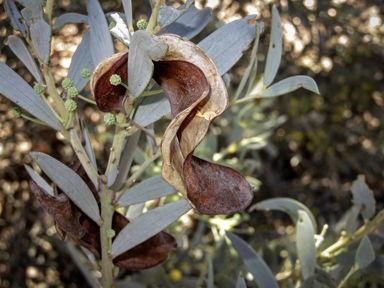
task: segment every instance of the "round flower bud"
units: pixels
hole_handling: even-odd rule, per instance
[[[35,86],[34,84],[34,90],[39,94],[40,94],[44,92],[44,86],[40,84],[36,84]]]
[[[108,231],[107,229],[107,237],[109,238],[113,238],[116,234],[114,230],[113,229],[109,229]]]
[[[142,19],[137,22],[137,26],[139,30],[143,30],[147,28],[148,24],[146,20]]]
[[[115,122],[115,117],[112,113],[108,113],[106,114],[105,114],[104,118],[104,122],[108,125],[113,125]]]
[[[115,22],[111,22],[109,25],[109,30],[110,30],[116,26],[116,23]]]
[[[88,77],[89,79],[92,74],[90,70],[88,69],[83,69],[81,72],[81,74],[82,78],[87,79]]]
[[[22,112],[21,108],[17,107],[16,107],[12,109],[12,113],[14,117],[20,117],[22,113]]]
[[[77,108],[77,104],[74,100],[70,99],[65,102],[65,107],[68,111],[72,112],[73,111]]]
[[[182,278],[182,274],[180,270],[176,269],[172,269],[169,273],[169,277],[172,282],[179,282]]]
[[[73,87],[73,81],[69,78],[65,78],[62,82],[61,84],[64,89],[67,90],[72,87]]]
[[[67,96],[71,98],[73,98],[77,96],[79,94],[77,88],[75,87],[70,87],[67,91]]]
[[[121,77],[119,75],[115,74],[110,77],[110,82],[111,84],[116,86],[121,84]]]

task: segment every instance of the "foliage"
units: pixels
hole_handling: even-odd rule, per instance
[[[189,210],[191,205],[185,200],[175,201],[179,196],[166,196],[176,192],[157,176],[162,163],[163,177],[199,211],[208,214],[219,214],[238,211],[246,207],[250,200],[234,199],[244,203],[236,208],[232,200],[224,210],[216,209],[226,201],[214,189],[224,191],[224,197],[233,197],[233,191],[248,191],[251,187],[260,185],[254,173],[261,167],[257,158],[262,148],[272,156],[276,153],[269,141],[274,129],[286,121],[285,117],[273,115],[273,120],[257,123],[252,120],[256,114],[261,115],[273,102],[258,102],[255,98],[267,98],[282,95],[302,87],[315,93],[319,93],[316,83],[308,76],[295,76],[272,84],[280,64],[282,41],[282,26],[276,7],[272,8],[272,30],[264,77],[258,76],[258,46],[263,27],[263,23],[256,23],[254,27],[247,23],[251,16],[223,26],[198,44],[215,63],[217,80],[211,82],[205,67],[207,60],[195,62],[183,55],[168,59],[165,46],[174,54],[185,50],[188,45],[198,53],[191,42],[177,37],[164,36],[156,37],[150,31],[158,32],[163,27],[175,31],[171,23],[190,23],[191,19],[182,17],[190,12],[210,19],[211,15],[195,8],[192,0],[178,10],[156,2],[146,31],[133,32],[131,3],[123,0],[126,17],[115,14],[110,15],[116,24],[110,32],[129,49],[129,57],[118,54],[105,58],[113,54],[110,38],[107,22],[97,1],[87,1],[89,16],[62,17],[57,26],[62,27],[69,22],[79,23],[88,21],[90,28],[78,50],[80,57],[75,61],[76,51],[70,70],[75,87],[68,87],[61,97],[76,97],[64,103],[56,90],[49,63],[49,50],[51,30],[52,2],[48,1],[44,16],[42,6],[31,4],[32,14],[21,13],[23,21],[12,1],[6,1],[7,9],[15,27],[21,30],[41,67],[40,72],[22,41],[11,41],[15,52],[26,65],[38,82],[47,85],[47,93],[55,104],[53,108],[41,89],[36,94],[6,66],[2,64],[2,75],[21,85],[14,87],[5,84],[0,92],[39,119],[32,118],[22,113],[17,115],[41,124],[47,123],[70,141],[84,170],[84,177],[48,156],[40,153],[30,154],[62,191],[53,190],[32,168],[27,168],[33,180],[31,187],[44,209],[56,220],[56,228],[59,235],[69,234],[75,242],[101,255],[102,287],[110,287],[112,280],[111,258],[121,255],[114,260],[115,265],[131,270],[140,269],[125,264],[132,256],[123,256],[155,237],[174,237],[160,231]],[[233,234],[227,234],[260,288],[281,285],[308,287],[312,285],[335,287],[337,282],[340,288],[357,270],[380,260],[375,254],[368,234],[373,233],[384,217],[382,211],[377,214],[373,196],[361,175],[352,188],[354,204],[342,228],[341,238],[334,244],[325,237],[327,224],[317,236],[316,219],[304,204],[288,198],[277,198],[255,204],[251,209],[276,209],[286,211],[296,225],[296,253],[281,253],[283,260],[274,255],[275,265],[265,262],[254,250]],[[83,100],[96,105],[102,111],[109,112],[108,124],[117,126],[108,162],[105,175],[98,175],[95,156],[87,127],[77,106]],[[195,219],[200,219],[194,243],[198,243],[207,221],[215,240],[212,253],[219,259],[230,250],[222,251],[225,230],[238,231],[234,227],[248,218],[244,212],[232,215],[211,217],[195,214]],[[195,75],[188,74],[175,86],[168,86],[167,79],[179,74],[177,68],[190,72],[194,70],[192,64],[204,71],[198,81],[204,92],[204,77],[208,78],[211,96],[205,111],[198,106],[202,92],[195,94],[198,99],[184,105],[172,103]],[[236,92],[230,95],[230,108],[211,123],[226,107],[225,99],[217,100],[211,95],[227,93],[214,86],[238,60],[255,37],[251,60]],[[62,214],[69,208],[50,209],[51,205],[45,206],[45,199],[58,203],[59,198],[75,211],[97,223],[87,237],[99,239],[101,243],[87,242],[80,230],[67,227],[68,221],[78,221]],[[157,145],[152,131],[155,124],[159,129],[163,122],[161,118],[170,112],[172,121],[163,138],[161,151],[163,163],[155,162],[160,153],[156,153]],[[110,67],[116,67],[115,60],[126,70],[119,91],[107,89],[111,75],[120,71],[109,72]],[[96,102],[69,90],[73,88],[81,92],[87,83],[82,71],[85,67],[94,71],[90,86]],[[214,282],[221,287],[228,287],[222,283],[222,275],[214,276],[213,269],[223,264],[207,261],[207,286],[212,288]],[[131,204],[126,215],[132,221],[116,226],[114,209]],[[338,265],[348,266],[342,251],[347,247],[355,260],[344,280]],[[160,59],[190,61],[188,68],[165,67]],[[264,247],[277,251],[276,247],[289,246],[292,239],[277,238]],[[172,203],[156,208],[147,203],[146,209],[155,208],[140,216],[145,202],[152,199]],[[203,191],[209,196],[205,199],[193,200],[202,182],[206,187]],[[227,127],[225,143],[218,141],[217,129],[221,126]],[[172,281],[182,281],[179,270],[173,269],[169,276]],[[233,280],[239,288],[245,285],[235,268]],[[360,211],[365,221],[359,229],[354,225]],[[144,193],[137,199],[131,194],[140,184]],[[147,140],[139,145],[139,129],[148,135]],[[165,243],[165,255],[173,248],[172,239]],[[141,175],[149,179],[129,189]],[[96,285],[94,278],[87,271],[83,270],[91,285]],[[169,167],[176,171],[181,166],[186,168],[178,171],[178,176],[165,171]],[[201,285],[205,270],[204,266],[195,285]],[[200,32],[208,22],[202,21],[194,29]],[[170,231],[178,232],[179,221],[169,227]],[[196,116],[200,114],[209,120],[203,125]],[[208,173],[224,174],[211,181]],[[362,239],[357,251],[350,243]],[[133,157],[139,166],[133,167],[129,178]],[[188,122],[177,122],[183,113]],[[218,103],[223,106],[221,111],[212,109]],[[111,228],[115,229],[117,237],[110,236]],[[245,174],[245,178],[238,172],[222,164],[239,170]],[[203,133],[195,140],[189,135]],[[150,252],[148,258],[154,259],[155,252]],[[94,269],[98,270],[98,263],[93,260]],[[153,182],[161,189],[152,189]],[[192,33],[180,28],[180,33]],[[172,150],[175,145],[180,145],[179,150]],[[123,281],[117,281],[115,285],[124,285]],[[180,219],[190,219],[186,214]],[[84,196],[81,191],[90,191]],[[186,89],[194,91],[196,86]],[[267,272],[261,273],[260,266]],[[104,44],[95,46],[101,40]],[[208,204],[210,196],[213,204]],[[235,31],[238,38],[232,37]],[[151,80],[152,76],[159,86]]]

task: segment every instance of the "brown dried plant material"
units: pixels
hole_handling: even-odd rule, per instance
[[[193,156],[194,150],[205,136],[212,121],[224,112],[228,105],[228,94],[224,83],[213,62],[198,46],[175,35],[167,34],[159,36],[168,46],[168,53],[164,59],[155,64],[154,78],[164,90],[170,100],[171,106],[172,121],[165,132],[162,143],[162,178],[183,194],[197,211],[209,215],[225,214],[241,210],[247,207],[252,200],[253,194],[251,186],[239,172],[231,168],[208,162]]]
[[[90,88],[99,109],[104,112],[110,112],[118,110],[124,113],[123,102],[127,89],[120,85],[115,86],[110,83],[110,77],[115,74],[119,75],[123,83],[128,83],[128,70],[127,66],[128,56],[128,52],[121,53],[118,53],[106,58],[99,63],[92,75],[90,82]]]
[[[30,185],[33,192],[41,204],[44,210],[54,218],[59,236],[64,241],[66,233],[72,238],[75,243],[82,246],[95,253],[101,254],[100,227],[86,215],[63,193],[55,186],[56,196],[52,196],[31,180]],[[165,232],[161,232],[126,252],[113,260],[114,264],[122,268],[129,270],[141,270],[151,268],[161,263],[166,260],[170,251],[177,248],[177,242],[173,236]],[[69,167],[75,171],[85,182],[93,193],[98,203],[99,197],[95,188],[86,173],[77,157]],[[128,219],[116,211],[113,217],[112,227],[115,231],[116,235],[129,223]]]

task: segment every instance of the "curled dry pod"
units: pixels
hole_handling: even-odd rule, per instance
[[[171,111],[172,121],[165,132],[162,143],[162,178],[183,194],[197,211],[209,215],[225,214],[241,210],[247,207],[252,200],[253,194],[251,186],[239,172],[231,168],[209,162],[193,156],[194,150],[204,138],[213,119],[223,113],[228,105],[228,94],[224,83],[213,62],[198,46],[175,35],[167,34],[159,36],[168,46],[168,53],[163,60],[156,63],[153,77],[163,89],[167,95],[171,104]]]
[[[56,196],[51,196],[41,187],[35,182],[31,180],[30,185],[31,189],[41,204],[44,210],[54,218],[60,239],[64,240],[67,233],[75,243],[82,246],[95,253],[101,254],[100,227],[86,215],[59,189],[55,188]],[[166,260],[170,251],[177,248],[177,243],[174,237],[167,233],[162,231],[142,243],[127,251],[113,260],[114,264],[122,268],[129,270],[139,270],[151,268],[161,263]],[[79,160],[76,158],[69,167],[75,171],[85,182],[92,192],[97,202],[99,203],[99,196],[93,184],[87,175]],[[117,235],[130,221],[118,212],[115,212],[113,216],[112,229],[114,229]]]
[[[128,56],[128,51],[123,53],[118,53],[106,58],[99,63],[92,75],[90,82],[90,88],[99,109],[104,112],[111,112],[117,110],[122,111],[124,114],[123,102],[127,89],[120,85],[115,86],[110,83],[110,77],[115,74],[120,75],[122,83],[128,83],[128,70],[127,66]]]

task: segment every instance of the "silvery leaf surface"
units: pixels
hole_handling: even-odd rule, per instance
[[[42,83],[42,77],[36,63],[29,52],[23,41],[23,40],[16,36],[12,35],[8,36],[8,44],[11,49],[15,55],[19,58],[31,73],[34,77],[35,79],[38,83]]]
[[[31,40],[35,49],[35,50],[39,57],[45,64],[49,63],[51,49],[51,26],[44,20],[44,16],[43,7],[40,5],[33,8],[31,18],[31,24],[30,28]]]
[[[80,93],[89,82],[89,78],[85,79],[81,77],[81,71],[87,67],[90,71],[93,71],[95,67],[90,50],[90,33],[89,28],[84,34],[82,41],[77,48],[72,58],[67,77],[73,80],[74,85]]]
[[[221,76],[225,74],[241,57],[243,54],[249,47],[252,42],[255,38],[255,27],[248,24],[248,21],[255,18],[255,15],[250,15],[243,19],[237,20],[225,25],[208,36],[205,39],[198,43],[198,45],[214,62]]]
[[[15,72],[4,63],[0,61],[0,93],[10,100],[30,113],[37,118],[44,122],[52,128],[60,131],[62,128],[60,123],[52,111],[47,105],[44,101],[34,90],[31,86],[27,83]]]
[[[46,154],[38,152],[31,152],[30,155],[36,162],[44,172],[75,204],[81,210],[97,223],[102,223],[98,206],[95,198],[92,192],[84,181],[71,169],[62,163],[50,156]]]
[[[88,13],[88,19],[90,34],[90,48],[93,61],[95,66],[104,59],[109,56],[114,54],[114,48],[111,36],[108,27],[107,21],[101,7],[99,2],[96,0],[87,0],[86,4]]]
[[[119,191],[122,187],[128,176],[138,143],[140,136],[140,130],[139,130],[128,138],[126,142],[122,153],[120,159],[119,168],[119,172],[115,181],[112,187],[114,191]]]
[[[84,23],[88,24],[88,16],[82,14],[76,13],[67,13],[59,16],[56,20],[53,26],[53,29],[56,29],[63,28],[66,24],[71,23]]]
[[[228,237],[231,241],[234,247],[251,273],[254,277],[254,280],[257,284],[259,288],[277,288],[279,287],[272,272],[269,268],[265,262],[256,252],[253,248],[249,246],[246,242],[236,235],[232,233],[227,231],[226,233]]]
[[[154,65],[151,60],[157,61],[163,58],[166,54],[169,46],[156,36],[144,30],[138,30],[132,35],[130,49],[128,57],[128,84],[131,96],[134,99],[141,95],[146,88],[152,77],[154,69]]]
[[[131,0],[122,0],[122,2],[125,14],[127,24],[129,28],[130,32],[133,32],[133,20],[132,13],[133,9],[132,8],[132,4]],[[124,19],[123,16],[122,18]]]
[[[24,19],[28,26],[30,26],[30,22],[32,13],[32,9],[27,7],[23,9],[22,8],[21,13]]]
[[[311,220],[307,212],[303,210],[298,211],[299,218],[296,224],[297,231],[296,232],[296,242],[297,252],[301,267],[301,274],[305,280],[314,275],[316,266],[316,254],[315,237],[315,231]]]
[[[266,64],[264,76],[264,85],[269,86],[273,81],[279,68],[281,59],[282,51],[282,26],[281,21],[278,10],[274,4],[272,10],[271,38],[270,41]]]
[[[161,174],[147,179],[131,188],[122,195],[117,203],[121,206],[127,206],[159,198],[173,194],[178,192],[175,189],[162,179]]]
[[[114,13],[116,14],[111,14],[111,18],[113,19],[116,24],[110,31],[115,37],[123,43],[128,46],[130,45],[130,40],[131,36],[128,30],[128,28],[123,20],[119,15],[120,14]]]
[[[157,21],[160,27],[163,28],[167,27],[169,25],[175,21],[180,17],[191,7],[194,2],[194,0],[187,0],[185,4],[176,9],[170,6],[168,6],[163,3],[160,8],[158,15]]]
[[[293,76],[280,81],[276,83],[269,87],[260,94],[260,98],[265,98],[278,96],[286,94],[296,90],[300,88],[303,88],[319,95],[319,91],[316,83],[311,77],[299,75],[300,76]]]
[[[25,37],[29,36],[29,33],[28,28],[20,13],[15,4],[12,0],[7,0],[4,2],[4,6],[6,13],[10,19],[13,27],[15,30],[20,31],[23,35]]]
[[[45,2],[44,0],[17,0],[17,2],[18,2],[25,7],[29,7],[28,8],[32,9],[37,6],[40,5],[44,6]]]
[[[138,217],[128,224],[123,229],[116,237],[112,245],[112,249],[111,254],[115,257],[134,247],[160,232],[162,230],[178,219],[192,208],[187,200],[183,199],[183,200],[176,201],[154,209],[147,212]]]
[[[55,196],[52,188],[34,169],[27,165],[24,165],[25,168],[33,181],[39,186],[52,196]]]
[[[201,10],[198,9],[193,5],[182,15],[174,22],[160,31],[157,35],[168,34],[175,34],[181,37],[185,37],[190,40],[202,31],[206,26],[210,20],[212,16],[212,9],[208,7]]]

